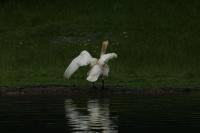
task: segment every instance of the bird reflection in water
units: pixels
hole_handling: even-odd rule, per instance
[[[87,107],[83,108],[84,110],[83,112],[79,110],[83,109],[81,107],[81,109],[76,105],[72,99],[66,99],[65,102],[65,115],[69,122],[68,124],[71,126],[72,130],[72,132],[92,132],[90,131],[108,133],[117,132],[117,127],[111,120],[109,109],[109,104],[104,103],[102,104],[99,103],[98,100],[91,100],[87,102]],[[112,119],[117,119],[113,117],[112,117]],[[85,111],[88,113],[83,113]]]

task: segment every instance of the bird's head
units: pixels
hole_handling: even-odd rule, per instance
[[[97,64],[98,61],[97,58],[92,58],[90,62],[90,66],[95,66],[93,65]]]
[[[102,42],[102,44],[107,46],[109,43],[109,42],[110,41],[106,40]]]

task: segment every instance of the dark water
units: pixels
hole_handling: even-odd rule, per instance
[[[0,97],[0,132],[5,133],[9,132],[18,133],[31,133],[29,132],[39,133],[58,132],[56,133],[77,132],[102,132],[106,133],[119,132],[170,132],[187,132],[195,130],[200,132],[200,93],[191,93],[189,94],[180,94],[156,96],[149,96],[145,95],[141,96],[137,95],[121,95],[94,97],[96,96],[76,96],[72,97],[60,96],[18,96]]]

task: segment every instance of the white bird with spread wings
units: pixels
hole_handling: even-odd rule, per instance
[[[74,73],[78,70],[79,67],[84,66],[90,65],[91,68],[88,74],[87,80],[91,82],[93,82],[97,81],[100,76],[102,79],[102,89],[104,86],[104,77],[107,77],[109,72],[109,68],[108,64],[107,64],[110,59],[117,58],[117,54],[115,53],[110,53],[106,54],[106,50],[108,45],[108,41],[104,41],[102,44],[101,54],[99,59],[95,58],[93,58],[90,54],[90,53],[85,50],[82,51],[76,58],[72,60],[70,64],[67,68],[64,73],[64,77],[67,79],[69,79],[72,75]]]

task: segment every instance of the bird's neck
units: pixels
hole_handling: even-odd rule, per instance
[[[105,54],[107,49],[108,43],[109,42],[103,42],[102,45],[101,51],[101,55]]]

